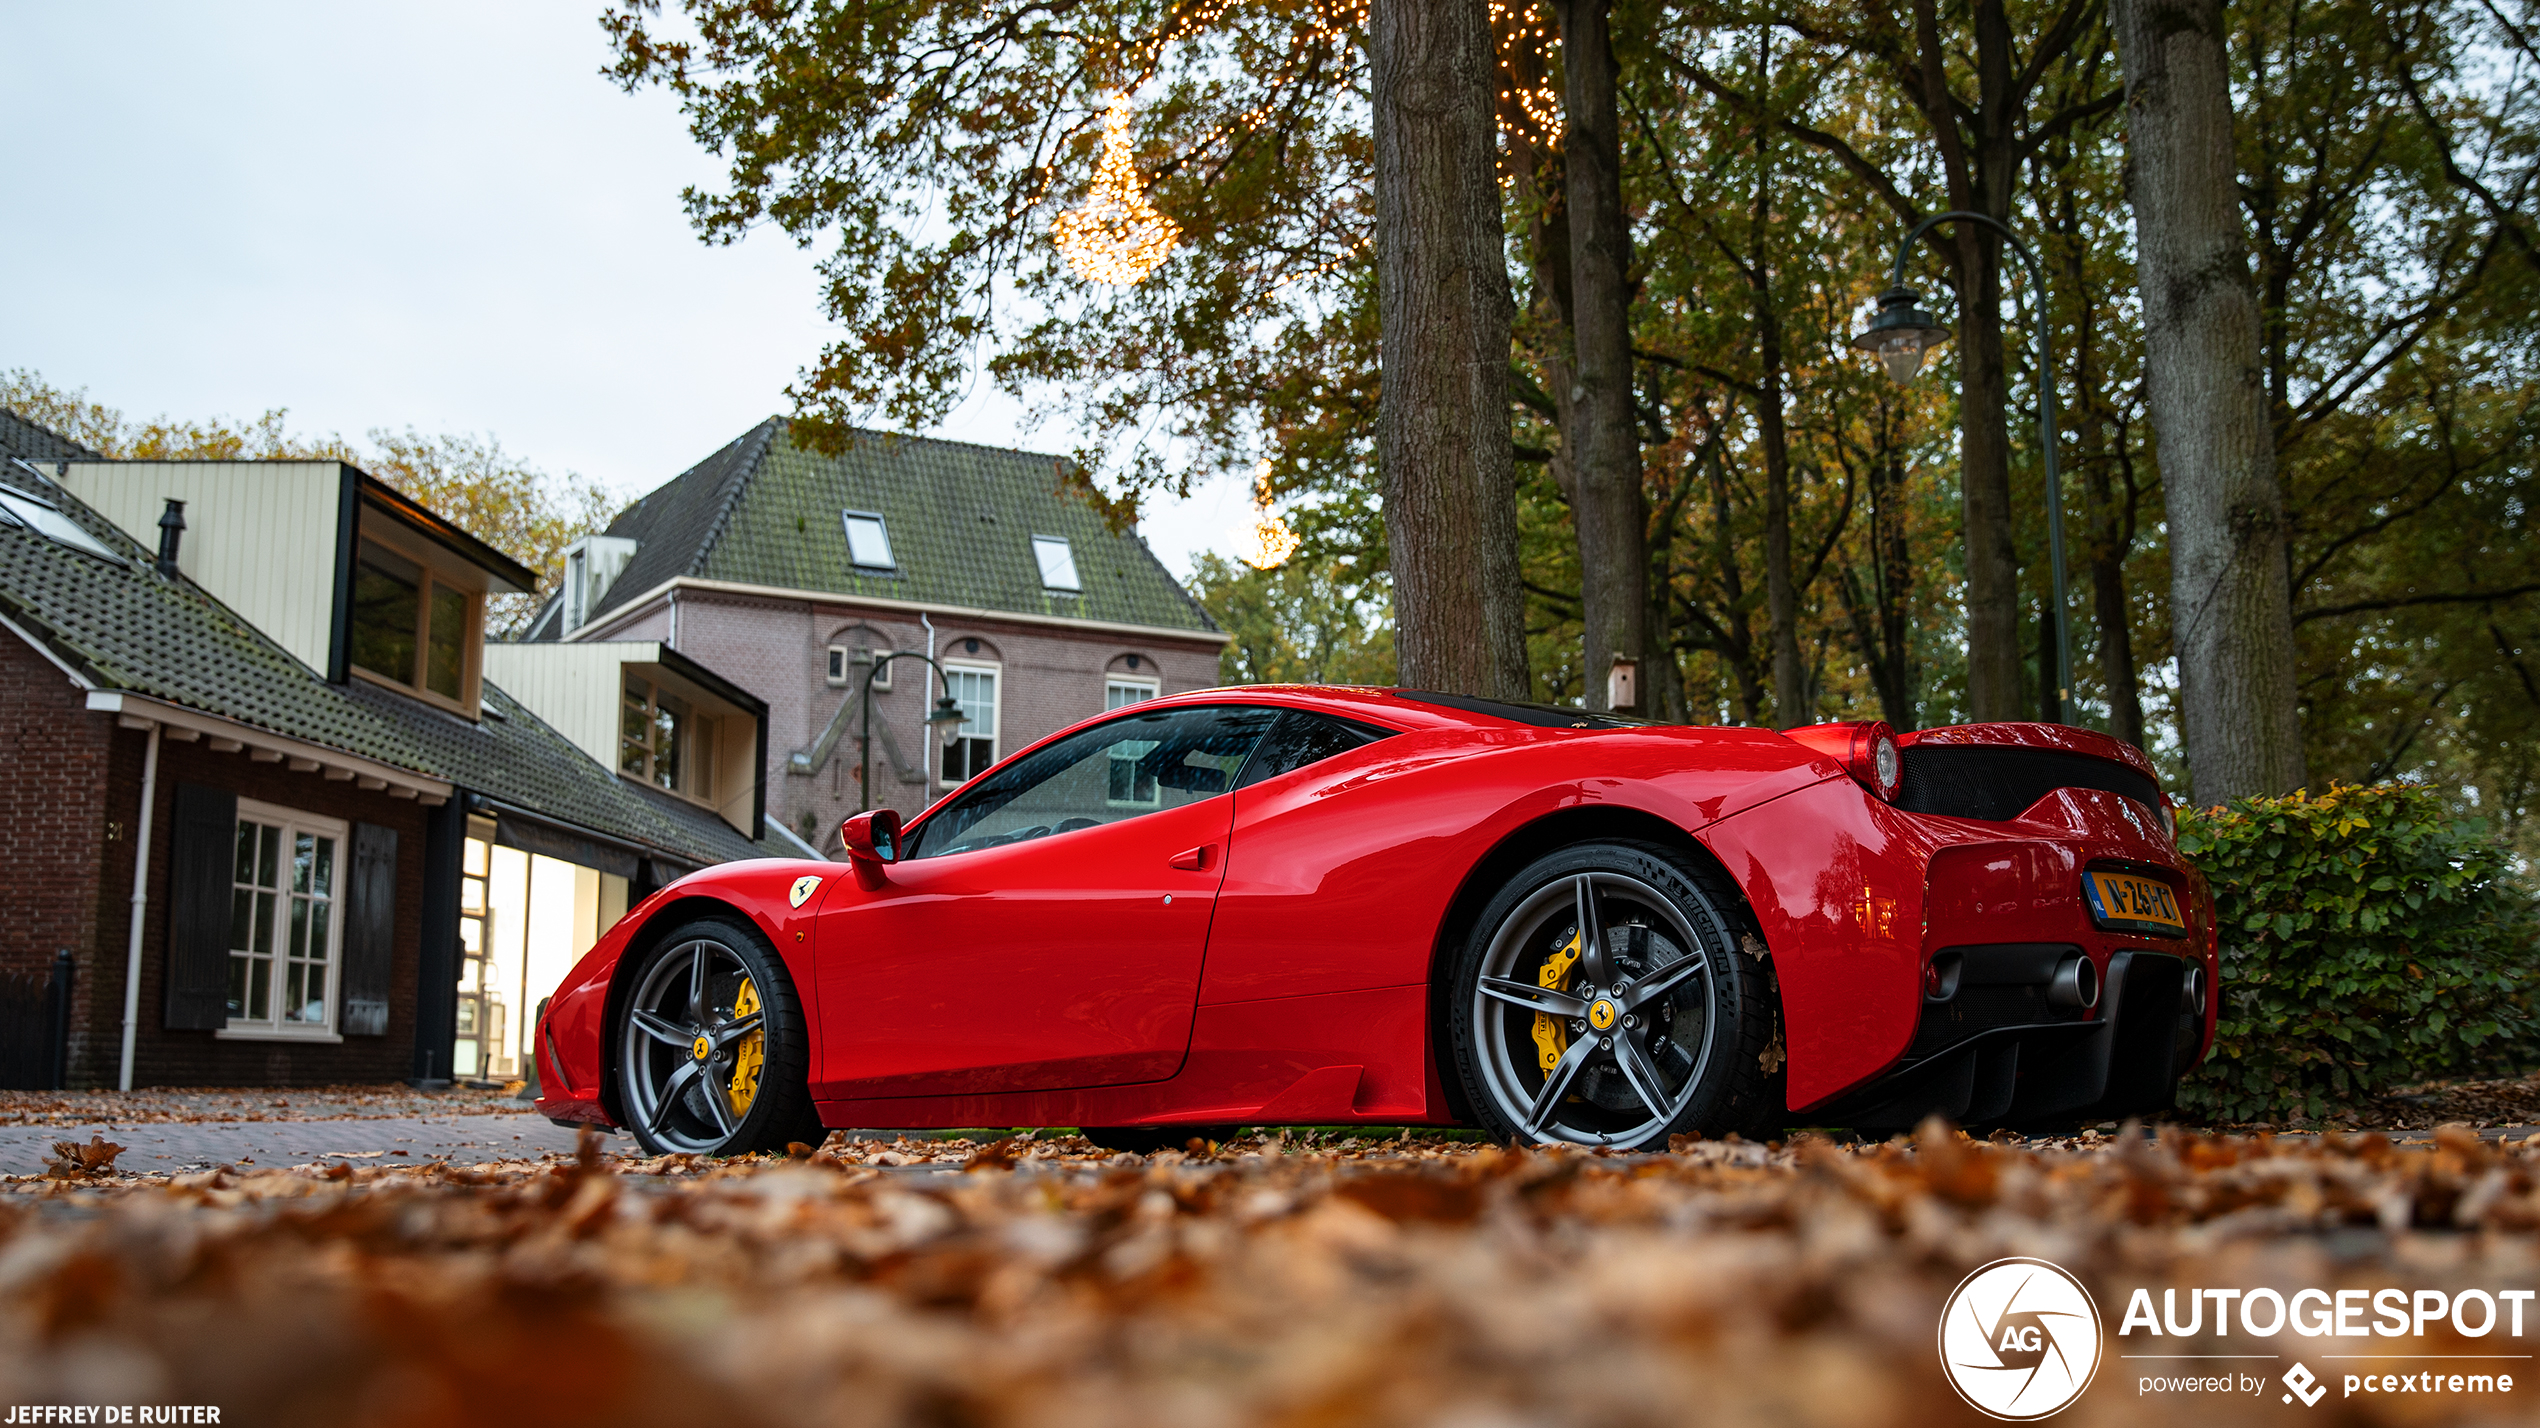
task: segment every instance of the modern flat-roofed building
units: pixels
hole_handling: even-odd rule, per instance
[[[732,742],[706,802],[616,771],[490,678],[482,629],[487,595],[532,589],[533,572],[354,467],[333,461],[115,462],[0,410],[0,725],[14,741],[0,805],[19,887],[0,933],[0,1010],[19,1029],[35,987],[67,987],[66,1010],[30,1055],[23,1032],[0,1055],[0,1076],[15,1084],[295,1084],[526,1074],[535,1002],[634,900],[681,873],[719,861],[809,850],[761,828],[766,707],[693,661],[655,660]]]

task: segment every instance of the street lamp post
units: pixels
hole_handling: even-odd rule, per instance
[[[1878,296],[1879,312],[1850,345],[1877,356],[1892,381],[1909,382],[1919,370],[1926,352],[1948,338],[1948,330],[1920,306],[1920,293],[1904,284],[1907,259],[1916,241],[1936,224],[1956,220],[1974,221],[1996,230],[2026,267],[2039,308],[2033,328],[2038,380],[2038,419],[2046,490],[2052,587],[2050,624],[2054,653],[2052,682],[2043,700],[2045,723],[2064,723],[2071,690],[2070,647],[2066,603],[2067,581],[2048,316],[2045,309],[2046,291],[2039,262],[2005,224],[1983,213],[1956,210],[1931,216],[1914,227],[1897,248],[1890,289]]]
[[[965,722],[966,717],[949,692],[949,680],[941,666],[929,656],[913,651],[892,651],[873,659],[863,682],[862,759],[859,778],[859,812],[870,811],[870,783],[873,680],[891,661],[902,658],[915,658],[928,665],[935,673],[945,691],[936,701],[925,722],[931,728],[949,730]]]

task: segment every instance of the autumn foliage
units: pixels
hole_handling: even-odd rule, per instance
[[[2241,801],[2180,816],[2180,846],[2214,884],[2221,935],[2221,1004],[2213,1053],[2181,1087],[2180,1104],[2192,1114],[2227,1122],[2312,1117],[2415,1082],[2526,1070],[2540,1057],[2540,1015],[2527,990],[2540,966],[2540,910],[2511,876],[2511,855],[2474,825],[2453,819],[2434,788],[2393,785]]]
[[[1889,1145],[1689,1143],[1665,1157],[1508,1152],[1429,1139],[1331,1154],[1277,1139],[1134,1160],[1027,1137],[965,1152],[969,1171],[912,1169],[898,1150],[734,1164],[583,1156],[464,1168],[281,1170],[0,1196],[0,1396],[11,1402],[215,1402],[228,1422],[271,1424],[611,1423],[1388,1425],[1457,1422],[1900,1424],[1965,1421],[1931,1348],[1943,1299],[1967,1271],[2005,1254],[2050,1257],[2090,1285],[2110,1330],[2133,1287],[2225,1283],[2464,1286],[2530,1278],[2540,1223],[2540,1149],[2490,1147],[2457,1128],[2414,1150],[2372,1136],[2324,1142],[2091,1136],[2045,1148],[1975,1142],[1935,1124]],[[2094,1421],[2152,1419],[2167,1406],[2108,1381],[2083,1403]],[[2202,1422],[2277,1410],[2246,1399],[2196,1405]],[[2317,1235],[2363,1229],[2331,1263]]]

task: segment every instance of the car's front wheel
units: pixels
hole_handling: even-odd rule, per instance
[[[781,964],[750,930],[733,922],[708,917],[677,928],[630,969],[633,989],[621,1005],[618,1030],[619,1092],[626,1125],[649,1153],[743,1154],[784,1149],[790,1141],[818,1142],[823,1136],[807,1090],[808,1034],[798,1000]]]
[[[1662,1149],[1670,1135],[1750,1129],[1774,1112],[1774,997],[1763,964],[1748,952],[1729,914],[1737,905],[1718,879],[1672,849],[1638,841],[1582,843],[1544,856],[1519,874],[1486,906],[1461,957],[1450,997],[1453,1043],[1466,1094],[1484,1129],[1503,1141]]]

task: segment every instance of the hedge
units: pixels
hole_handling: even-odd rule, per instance
[[[2508,854],[2476,823],[2454,819],[2429,787],[2333,787],[2323,795],[2256,798],[2179,814],[2179,845],[2213,882],[2221,937],[2221,1002],[2214,1049],[2180,1087],[2180,1108],[2219,1121],[2276,1121],[2322,1114],[2401,1086],[2430,1079],[2516,1073],[2533,1064],[2540,1040],[2530,979],[2540,964],[2540,918],[2531,895],[2512,881]]]

